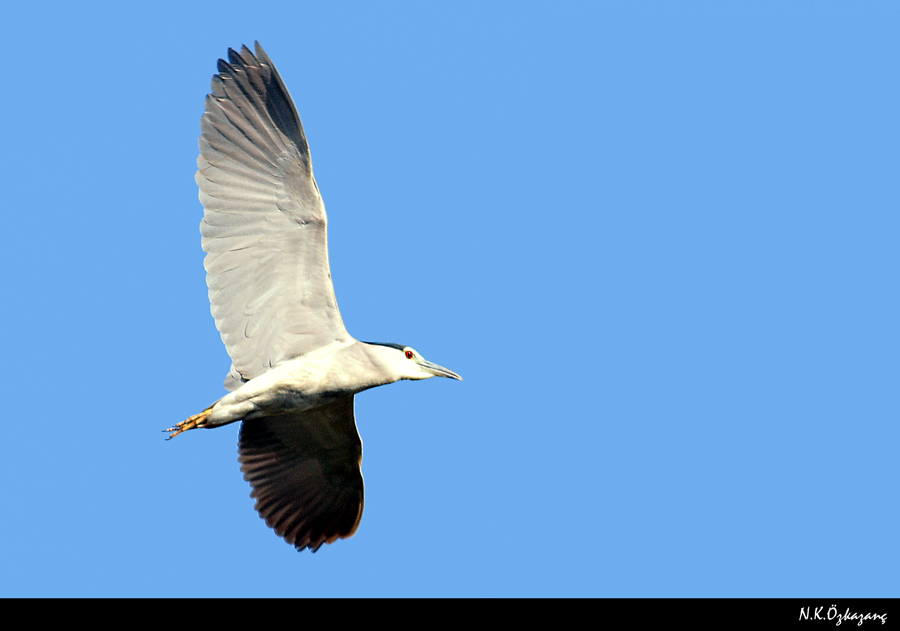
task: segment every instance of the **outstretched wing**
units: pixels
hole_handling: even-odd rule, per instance
[[[289,412],[276,416],[242,422],[239,441],[239,459],[245,479],[250,482],[256,510],[274,531],[299,550],[309,548],[315,551],[323,544],[352,536],[358,527],[362,514],[364,501],[363,480],[361,473],[362,445],[356,426],[351,395],[324,406],[304,412]]]
[[[348,336],[339,312],[331,279],[327,248],[326,212],[313,173],[308,145],[295,105],[270,59],[257,41],[255,55],[245,45],[239,53],[229,48],[228,61],[220,60],[201,122],[200,153],[196,178],[205,211],[201,229],[212,314],[234,366],[225,384],[231,390],[282,362]]]

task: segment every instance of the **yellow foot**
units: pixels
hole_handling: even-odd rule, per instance
[[[172,432],[166,440],[169,440],[181,433],[192,429],[205,427],[206,422],[212,411],[212,406],[211,406],[199,414],[194,415],[179,423],[175,427],[171,427],[163,431]]]

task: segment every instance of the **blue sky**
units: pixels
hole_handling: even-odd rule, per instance
[[[898,592],[898,268],[898,18],[896,3],[466,3],[263,3],[216,3],[50,6],[7,9],[3,152],[5,309],[5,439],[0,596],[896,596]],[[366,510],[356,537],[299,555],[259,520],[236,460],[237,425],[163,441],[162,430],[218,399],[230,363],[209,312],[198,225],[202,214],[194,181],[200,116],[217,57],[257,38],[277,64],[302,116],[329,216],[332,271],[345,324],[357,339],[407,343],[466,379],[399,383],[357,396],[357,417],[365,449]]]

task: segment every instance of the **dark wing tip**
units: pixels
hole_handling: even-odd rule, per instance
[[[217,60],[217,71],[219,76],[226,76],[233,75],[234,72],[232,67],[225,60],[221,58]]]
[[[271,60],[257,39],[254,44],[256,58],[263,64],[272,65]]]
[[[275,126],[297,146],[308,169],[310,163],[308,146],[301,122],[291,97],[275,66],[258,41],[255,44],[255,56],[246,45],[242,45],[240,53],[232,48],[227,49],[227,61],[220,58],[217,63],[217,74],[213,78],[213,93],[216,94],[216,81],[245,78],[241,80],[242,88],[246,93],[257,92],[268,114]]]

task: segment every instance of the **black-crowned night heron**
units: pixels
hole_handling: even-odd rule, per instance
[[[300,551],[354,535],[363,512],[362,445],[354,419],[354,394],[403,379],[418,380],[437,376],[461,379],[456,373],[427,361],[413,348],[396,344],[375,344],[356,341],[345,329],[334,294],[328,261],[325,208],[313,174],[309,148],[297,111],[273,63],[257,42],[254,54],[245,45],[239,53],[229,48],[227,62],[220,59],[201,121],[200,152],[196,177],[205,211],[201,229],[212,315],[233,363],[224,385],[231,392],[200,413],[169,429],[171,437],[195,428],[212,428],[243,420],[239,438],[239,459],[245,479],[250,482],[257,512],[275,532]]]

